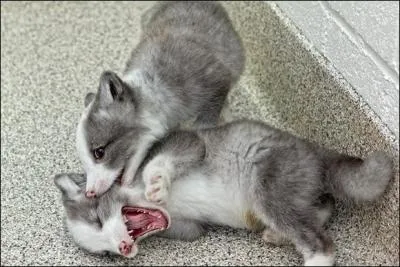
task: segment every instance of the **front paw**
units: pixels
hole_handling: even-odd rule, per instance
[[[147,164],[143,171],[143,179],[145,186],[145,196],[148,201],[154,202],[158,204],[162,204],[166,202],[168,195],[168,191],[170,187],[172,178],[175,174],[174,167],[169,157],[164,155],[159,155]]]
[[[145,196],[148,201],[154,202],[158,204],[162,204],[165,203],[168,196],[168,180],[169,178],[164,174],[158,173],[154,173],[145,178]]]
[[[168,192],[170,185],[172,177],[174,173],[173,165],[168,162],[170,162],[167,158],[163,157],[158,157],[147,164],[143,172],[143,178],[145,186],[145,196],[148,201],[154,202],[160,204],[165,203],[168,196]]]

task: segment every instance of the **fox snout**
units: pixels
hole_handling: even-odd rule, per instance
[[[119,179],[123,172],[123,168],[111,169],[103,164],[98,164],[93,168],[88,168],[86,172],[87,174],[87,182],[86,187],[85,196],[89,198],[98,197],[100,196],[111,188],[112,184]]]
[[[111,183],[106,179],[102,178],[104,179],[96,179],[96,180],[93,186],[89,183],[87,184],[86,189],[85,196],[88,198],[92,198],[100,196],[107,191],[110,186]]]
[[[136,253],[136,248],[132,242],[130,242],[122,241],[119,246],[119,250],[121,254],[122,255],[126,257],[130,256],[130,255],[133,251],[135,255]]]
[[[96,197],[96,194],[94,190],[88,190],[85,192],[85,196],[88,198],[92,198]]]

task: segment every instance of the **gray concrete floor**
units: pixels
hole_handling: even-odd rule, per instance
[[[87,254],[74,244],[62,224],[63,212],[58,192],[53,183],[53,176],[58,173],[82,171],[75,149],[75,130],[83,105],[83,96],[97,88],[99,75],[105,69],[121,72],[129,54],[138,39],[140,13],[152,3],[142,2],[1,2],[1,265],[212,265],[298,265],[303,261],[293,247],[273,247],[262,242],[259,234],[218,227],[197,241],[185,242],[152,237],[142,242],[138,256],[131,260]],[[242,79],[230,96],[230,110],[235,117],[248,117],[257,118],[329,147],[362,157],[372,150],[383,149],[398,159],[398,151],[390,137],[383,135],[380,129],[365,113],[361,102],[344,93],[340,83],[317,62],[264,2],[234,2],[225,4],[244,42],[247,52],[247,67]],[[399,213],[398,168],[396,178],[383,199],[372,205],[344,210],[340,203],[327,229],[337,245],[337,263],[341,265],[399,265]]]

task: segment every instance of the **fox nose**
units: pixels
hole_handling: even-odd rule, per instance
[[[132,245],[127,243],[128,242],[122,241],[119,246],[119,251],[120,249],[121,254],[126,256],[127,255],[131,252],[132,248]]]
[[[88,198],[93,198],[97,195],[96,194],[93,190],[88,190],[90,191],[86,191],[85,196]]]

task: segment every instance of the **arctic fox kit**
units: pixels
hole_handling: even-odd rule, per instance
[[[99,198],[89,199],[84,196],[86,176],[77,174],[60,174],[55,177],[55,182],[62,192],[68,230],[78,245],[92,252],[111,251],[127,257],[136,256],[138,241],[147,235],[154,233],[165,237],[192,240],[200,236],[205,230],[204,225],[214,224],[263,231],[263,239],[272,243],[292,242],[303,256],[306,265],[334,265],[334,244],[323,228],[329,216],[335,198],[343,200],[347,203],[361,203],[375,200],[382,195],[392,175],[392,162],[383,152],[375,152],[364,160],[334,152],[257,121],[240,120],[212,128],[189,131],[178,130],[171,132],[153,146],[130,187],[122,187],[117,184]]]
[[[187,121],[194,121],[195,128],[204,128],[216,125],[229,91],[239,78],[243,70],[245,58],[241,40],[234,29],[226,12],[218,2],[176,2],[159,2],[141,17],[141,40],[133,51],[122,76],[110,71],[102,72],[97,93],[88,93],[85,98],[85,107],[78,125],[76,142],[78,154],[87,174],[86,197],[98,196],[106,192],[117,178],[122,178],[122,184],[127,185],[131,182],[149,147],[170,130]]]

